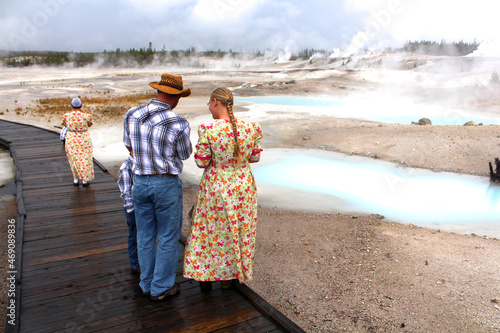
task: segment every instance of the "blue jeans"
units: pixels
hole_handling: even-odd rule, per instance
[[[175,282],[179,252],[179,241],[182,225],[182,183],[179,177],[167,177],[139,176],[135,175],[132,190],[137,229],[138,255],[141,272],[139,284],[143,292],[150,292],[152,296],[156,296],[171,288]]]
[[[139,269],[139,265],[137,247],[137,232],[135,214],[134,212],[128,213],[125,208],[124,208],[128,229],[128,252],[129,260],[131,268],[135,269]]]

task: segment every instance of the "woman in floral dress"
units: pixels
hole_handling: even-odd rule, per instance
[[[82,103],[79,98],[74,98],[71,104],[74,111],[64,114],[62,122],[62,126],[67,128],[67,131],[65,139],[65,150],[73,175],[73,184],[78,187],[79,183],[80,179],[83,186],[88,186],[88,182],[94,179],[94,172],[92,155],[93,151],[91,136],[88,132],[88,128],[93,124],[91,115],[88,114],[81,110]]]
[[[205,168],[200,185],[190,227],[185,253],[184,276],[199,281],[221,281],[223,288],[229,288],[232,280],[237,279],[242,283],[252,279],[256,233],[257,211],[257,190],[250,164],[260,160],[262,131],[259,124],[234,118],[232,92],[225,88],[218,88],[210,95],[209,108],[215,121],[208,124],[201,124],[198,129],[199,138],[196,148],[195,161],[198,167]]]

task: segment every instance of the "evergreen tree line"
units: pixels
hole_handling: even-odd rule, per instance
[[[471,43],[467,43],[462,41],[458,42],[453,42],[449,43],[442,40],[441,42],[429,41],[407,41],[404,46],[396,51],[401,52],[405,52],[412,53],[429,55],[448,56],[463,56],[469,54],[473,52],[478,48],[480,44],[475,40]]]
[[[22,51],[3,52],[0,57],[6,67],[24,67],[33,65],[56,66],[71,64],[75,67],[81,67],[97,63],[105,67],[128,66],[133,67],[150,65],[154,63],[160,65],[179,64],[193,57],[210,57],[218,60],[228,55],[236,56],[240,53],[231,51],[198,51],[193,47],[183,50],[166,51],[164,46],[160,51],[153,49],[150,42],[149,46],[138,49],[133,48],[123,52],[120,48],[113,51],[107,51],[91,53],[58,52]],[[402,48],[385,50],[389,52],[404,52],[431,55],[458,56],[469,54],[477,49],[479,45],[475,40],[473,43],[457,42],[448,43],[444,41],[439,42],[429,41],[408,41]],[[305,49],[292,55],[291,60],[301,59],[306,60],[317,54],[328,55],[332,53],[326,50],[310,49]],[[259,58],[263,54],[259,51],[252,56]]]
[[[14,67],[24,67],[33,65],[56,66],[60,66],[69,63],[73,63],[75,67],[79,67],[94,63],[96,53],[81,53],[59,52],[48,52],[26,51],[22,51],[18,52],[6,52],[4,55],[0,56],[0,60],[3,61],[5,66]]]
[[[333,52],[322,49],[309,49],[307,48],[297,53],[299,54],[295,55],[295,53],[291,58],[291,60],[306,60],[310,59],[313,55],[321,54],[322,55],[328,56]]]
[[[74,67],[81,67],[97,63],[103,66],[129,66],[133,67],[151,65],[154,61],[158,64],[177,64],[184,60],[193,56],[201,56],[215,58],[222,58],[229,54],[233,55],[236,54],[232,50],[226,51],[208,51],[198,52],[194,47],[184,50],[179,50],[167,51],[164,49],[160,51],[154,50],[150,42],[149,48],[134,49],[134,48],[124,51],[118,48],[114,51],[105,50],[100,53],[88,53],[60,52],[20,51],[4,52],[0,57],[0,61],[3,61],[5,66],[14,67],[24,67],[33,65],[54,66],[59,66],[72,63]]]

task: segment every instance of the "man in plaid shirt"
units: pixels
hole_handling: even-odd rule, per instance
[[[175,281],[179,251],[178,242],[182,225],[182,183],[178,176],[182,172],[183,160],[188,159],[192,152],[189,122],[172,111],[177,105],[181,97],[188,97],[191,93],[190,89],[184,89],[182,77],[169,74],[162,74],[160,82],[150,82],[150,86],[157,90],[157,98],[152,100],[149,104],[130,109],[125,116],[123,141],[135,162],[132,195],[137,227],[138,258],[141,270],[141,280],[139,284],[144,294],[150,296],[152,301],[160,301],[179,292],[179,286]]]

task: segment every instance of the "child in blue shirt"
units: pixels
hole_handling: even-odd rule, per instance
[[[121,192],[121,197],[123,200],[125,214],[129,232],[128,237],[128,252],[131,269],[131,273],[139,275],[140,273],[140,269],[137,250],[137,233],[136,222],[134,212],[134,207],[132,199],[131,191],[133,183],[133,179],[134,175],[133,171],[135,162],[131,156],[127,156],[129,157],[124,161],[119,170],[119,174],[118,185]]]

